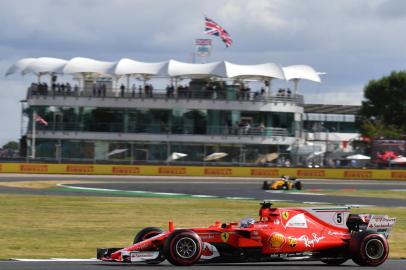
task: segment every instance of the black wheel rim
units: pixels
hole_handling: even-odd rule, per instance
[[[378,239],[371,239],[366,243],[365,248],[365,252],[367,257],[374,260],[379,259],[384,255],[384,246],[382,242]]]
[[[188,237],[182,237],[176,242],[175,249],[178,256],[184,259],[189,259],[194,256],[197,250],[197,245],[195,241],[192,238]]]

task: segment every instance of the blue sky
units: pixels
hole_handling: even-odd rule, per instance
[[[327,72],[321,85],[304,82],[299,89],[308,103],[361,104],[364,85],[371,79],[378,79],[394,70],[404,70],[406,66],[406,56],[404,47],[406,43],[406,0],[257,0],[253,1],[239,0],[194,1],[190,0],[38,0],[34,1],[14,0],[0,0],[0,73],[4,74],[8,67],[20,58],[48,56],[68,59],[79,56],[111,61],[126,57],[142,61],[161,61],[171,59],[190,61],[194,39],[204,37],[203,30],[204,15],[208,16],[226,28],[234,40],[233,46],[227,49],[215,36],[213,54],[207,61],[224,60],[240,64],[253,64],[272,62],[285,66],[297,64],[309,64],[319,71]],[[35,77],[14,75],[9,77],[0,76],[0,120],[3,124],[0,129],[0,144],[19,137],[21,117],[19,100],[24,98],[26,88]]]

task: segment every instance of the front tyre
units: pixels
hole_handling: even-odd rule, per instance
[[[135,244],[143,241],[160,234],[164,232],[161,228],[153,227],[146,227],[137,233],[133,241],[133,244]],[[162,248],[160,248],[158,258],[157,258],[153,260],[146,260],[145,262],[148,264],[158,264],[164,261],[165,259],[164,254],[163,256]]]
[[[174,230],[168,237],[165,241],[163,251],[166,258],[171,264],[178,266],[187,266],[192,265],[199,261],[202,253],[202,242],[199,236],[194,232],[190,230]]]
[[[155,236],[159,234],[163,233],[163,230],[159,228],[155,227],[146,227],[137,233],[135,237],[134,236],[133,244],[140,242]]]
[[[357,264],[361,266],[378,266],[385,262],[388,256],[389,252],[389,247],[388,243],[386,239],[383,235],[374,233],[367,233],[356,234],[351,240],[350,247],[351,252],[353,261]]]

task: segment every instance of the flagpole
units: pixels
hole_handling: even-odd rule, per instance
[[[33,111],[32,122],[33,123],[32,126],[32,159],[35,159],[36,155],[36,113],[37,112]]]

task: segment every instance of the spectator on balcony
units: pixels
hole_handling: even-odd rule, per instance
[[[233,133],[234,135],[238,135],[239,133],[240,125],[238,121],[236,121],[233,126],[232,129],[233,127]]]
[[[56,83],[54,82],[53,81],[51,87],[52,95],[55,96],[56,88]]]
[[[102,94],[102,89],[101,85],[97,84],[96,85],[97,95],[99,98]]]
[[[66,95],[65,94],[66,85],[63,83],[62,82],[60,86],[62,95]]]
[[[261,97],[261,99],[264,99],[265,95],[266,92],[264,87],[261,87],[260,93]]]
[[[150,88],[149,86],[150,89],[149,94],[150,92],[150,97],[153,97],[153,92],[154,88],[152,84],[149,84]]]
[[[138,93],[139,97],[142,97],[142,88],[140,84],[138,88]]]
[[[95,98],[97,91],[97,84],[95,83],[93,83],[92,88],[92,93]]]
[[[100,86],[103,97],[106,97],[107,87],[105,83],[104,83]]]
[[[186,84],[185,87],[185,93],[187,98],[191,98],[192,94],[191,96],[191,90],[188,84]]]
[[[68,95],[70,95],[72,88],[69,82],[67,82],[66,87],[67,96]]]
[[[125,92],[125,88],[124,84],[121,84],[120,89],[120,96],[123,97],[124,97]]]
[[[135,96],[136,89],[136,85],[134,84],[132,84],[132,88],[131,95],[133,99]]]
[[[264,123],[261,122],[260,127],[259,125],[260,133],[261,135],[265,135],[266,127],[264,124]]]
[[[288,88],[287,91],[287,97],[290,98],[292,93],[291,92],[290,88]]]
[[[77,84],[75,84],[74,87],[75,96],[79,96],[79,88]]]

